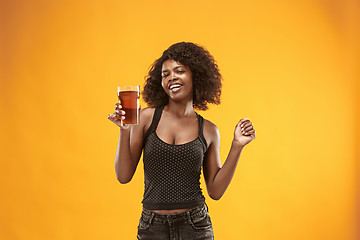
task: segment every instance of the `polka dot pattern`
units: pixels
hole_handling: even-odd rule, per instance
[[[203,202],[205,198],[200,187],[200,177],[204,156],[204,147],[200,137],[190,142],[180,145],[174,145],[166,143],[159,138],[154,130],[145,140],[143,157],[144,169],[145,188],[143,202],[144,206],[149,209],[177,209]]]

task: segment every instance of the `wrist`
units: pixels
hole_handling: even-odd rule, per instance
[[[232,145],[233,147],[240,148],[241,149],[245,147],[246,146],[240,143],[240,142],[234,139],[233,138]]]
[[[119,126],[120,132],[120,134],[124,134],[129,135],[130,133],[130,127],[129,126],[125,127],[123,126]]]

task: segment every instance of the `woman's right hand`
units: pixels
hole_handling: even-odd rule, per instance
[[[115,106],[115,112],[112,114],[108,115],[108,117],[107,118],[118,126],[122,128],[123,129],[127,129],[130,127],[128,126],[124,126],[123,121],[125,118],[125,112],[126,111],[122,110],[122,107],[120,103],[116,103]]]

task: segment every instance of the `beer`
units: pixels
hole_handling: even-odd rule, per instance
[[[136,125],[140,122],[138,122],[139,106],[139,90],[121,90],[122,87],[119,87],[118,93],[118,97],[122,106],[122,110],[126,111],[125,112],[125,119],[123,120],[123,124],[126,125]]]

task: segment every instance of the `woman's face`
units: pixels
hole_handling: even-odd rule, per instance
[[[193,98],[193,84],[192,73],[190,68],[172,59],[168,59],[163,63],[162,68],[162,86],[165,92],[169,97],[175,101],[192,100]]]

